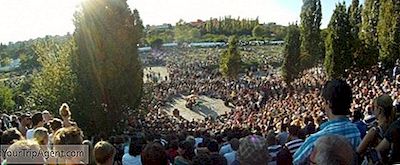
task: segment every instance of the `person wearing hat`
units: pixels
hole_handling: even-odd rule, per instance
[[[293,164],[303,164],[308,162],[312,151],[315,145],[315,143],[320,137],[331,134],[341,135],[345,137],[351,143],[353,150],[361,143],[360,133],[356,125],[352,123],[347,116],[350,115],[350,108],[352,101],[352,89],[346,82],[342,80],[335,79],[325,83],[322,93],[322,97],[324,98],[323,106],[326,114],[328,118],[328,121],[320,125],[320,131],[310,135],[305,141],[301,147],[297,150],[293,156]]]
[[[234,165],[260,165],[265,164],[268,162],[269,156],[266,143],[266,139],[260,136],[256,135],[250,135],[246,137],[245,137],[240,140],[240,143],[239,148],[237,152],[237,160],[236,160],[231,164]]]

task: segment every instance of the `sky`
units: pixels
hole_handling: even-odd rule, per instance
[[[229,15],[233,17],[248,18],[254,18],[258,17],[261,23],[275,22],[282,25],[287,25],[291,22],[300,22],[300,13],[302,4],[302,0],[128,0],[128,4],[131,9],[137,8],[143,21],[144,25],[157,25],[165,23],[169,23],[174,24],[181,19],[187,22],[194,21],[198,19],[206,20],[211,17],[216,18]],[[75,28],[72,21],[74,13],[78,5],[82,0],[0,0],[0,43],[4,43],[28,40],[49,35],[66,35],[68,32],[73,33]],[[322,12],[323,16],[321,28],[325,28],[328,24],[336,3],[344,1],[342,0],[321,0],[322,4]],[[348,6],[352,0],[344,0]],[[360,0],[361,5],[365,0]]]

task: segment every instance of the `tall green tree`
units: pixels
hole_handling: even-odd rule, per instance
[[[252,31],[253,38],[254,37],[261,38],[265,36],[265,32],[264,28],[260,25],[256,26],[255,26]]]
[[[74,23],[76,28],[74,34],[77,46],[77,52],[73,59],[74,63],[74,71],[76,72],[79,84],[78,105],[76,108],[84,126],[90,126],[91,130],[96,132],[103,131],[106,133],[111,133],[118,130],[115,126],[126,114],[127,110],[135,109],[140,103],[142,94],[143,76],[142,65],[138,56],[137,40],[139,35],[135,27],[135,19],[125,0],[87,0],[82,3],[81,8],[75,15]]]
[[[75,93],[77,85],[76,79],[76,75],[72,71],[71,64],[71,60],[72,54],[76,48],[75,43],[72,39],[64,44],[56,44],[53,40],[49,39],[44,41],[36,43],[33,48],[38,56],[38,60],[41,66],[42,66],[39,72],[35,73],[33,77],[31,91],[29,97],[33,99],[34,107],[29,108],[40,110],[48,110],[53,112],[53,114],[58,114],[57,110],[62,103],[66,103],[73,104],[75,101]]]
[[[361,30],[359,34],[361,40],[364,45],[362,45],[364,48],[363,52],[362,57],[357,57],[357,59],[364,59],[365,63],[365,64],[372,65],[376,64],[378,60],[379,52],[378,38],[377,27],[379,19],[380,0],[365,0],[364,6],[362,12],[362,23]]]
[[[320,57],[323,57],[324,52],[322,52],[323,43],[321,39],[320,28],[322,16],[321,8],[321,4],[320,0],[303,0],[303,4],[300,16],[301,18],[300,30],[301,32],[301,48],[302,56],[301,54],[302,62],[302,67],[305,69],[312,67],[315,65]]]
[[[361,14],[362,10],[362,6],[360,6],[359,1],[359,0],[352,0],[352,2],[349,8],[348,12],[349,16],[349,20],[351,27],[351,34],[353,38],[357,39],[359,38],[358,35],[360,31],[362,20],[362,16]]]
[[[377,29],[378,33],[378,38],[380,46],[379,54],[381,55],[379,57],[382,62],[388,66],[393,66],[395,62],[400,56],[400,0],[381,0],[379,20]]]
[[[199,39],[201,34],[199,29],[195,28],[190,26],[182,20],[181,20],[176,24],[175,29],[175,41],[179,43],[190,42],[194,41],[195,39]]]
[[[327,73],[330,78],[346,78],[345,70],[349,68],[352,64],[353,59],[352,58],[350,41],[351,43],[351,28],[349,18],[349,16],[346,11],[346,6],[344,2],[337,4],[328,26],[328,35],[326,39],[326,53],[324,65]]]
[[[240,71],[242,62],[240,53],[237,47],[238,45],[238,40],[236,36],[231,36],[229,39],[228,45],[229,45],[227,50],[222,53],[220,60],[220,68],[221,72],[224,76],[232,79],[236,79]]]
[[[4,112],[2,113],[8,112],[12,112],[14,109],[15,103],[12,98],[13,98],[13,91],[12,89],[8,87],[3,84],[0,84],[0,112]]]
[[[285,40],[284,59],[284,60],[282,68],[282,74],[285,81],[288,84],[294,80],[297,76],[299,72],[300,60],[300,47],[301,43],[300,38],[300,30],[296,23],[288,26],[288,30],[287,35]]]
[[[362,24],[362,5],[359,4],[359,0],[352,0],[352,2],[348,10],[349,20],[351,28],[351,42],[352,56],[353,56],[356,67],[363,68],[369,67],[373,65],[374,61],[374,60],[368,57],[368,53],[367,55],[366,52],[365,42],[362,41],[359,36]]]
[[[134,27],[137,34],[135,39],[140,44],[141,44],[145,42],[141,39],[144,39],[145,34],[144,31],[143,21],[141,20],[139,12],[137,9],[134,9],[133,11],[134,23]]]

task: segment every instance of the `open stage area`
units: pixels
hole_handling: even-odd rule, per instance
[[[154,67],[147,67],[143,70],[144,74],[143,78],[144,82],[148,82],[152,79],[147,78],[147,76],[145,75],[149,74],[157,77],[157,78],[165,79],[165,77],[166,75],[169,79],[167,68],[163,66],[158,66]],[[158,75],[159,73],[160,75],[160,77],[158,77]]]
[[[215,99],[205,96],[199,96],[198,102],[196,106],[191,110],[185,107],[185,96],[181,96],[183,97],[178,97],[173,100],[173,103],[168,103],[168,104],[167,108],[163,110],[170,115],[172,115],[172,113],[175,108],[179,110],[181,116],[185,119],[191,121],[192,119],[197,120],[202,120],[209,115],[214,118],[225,113],[230,111],[230,108],[225,106],[223,101],[220,99]]]

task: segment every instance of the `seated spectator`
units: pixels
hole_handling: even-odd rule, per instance
[[[114,146],[111,144],[105,141],[101,141],[97,143],[96,144],[94,147],[94,151],[95,161],[97,165],[113,165],[114,159],[115,153],[116,155],[116,150]]]
[[[1,137],[1,145],[10,145],[17,141],[21,140],[25,139],[24,138],[20,132],[15,128],[11,128],[3,132],[2,136]]]
[[[219,155],[218,152],[218,142],[214,140],[211,140],[207,146],[207,148],[210,152],[210,156],[212,164],[215,165],[226,165],[227,163],[227,161],[224,156]]]
[[[364,139],[362,141],[360,145],[358,146],[357,151],[359,154],[364,155],[368,148],[368,147],[373,148],[377,146],[380,141],[384,139],[384,135],[387,130],[389,126],[392,122],[394,118],[395,112],[392,105],[392,99],[387,95],[382,95],[374,100],[374,113],[376,117],[378,122],[378,126],[372,127],[368,132]],[[381,153],[384,154],[388,154],[389,150],[385,150],[386,153]],[[382,160],[386,162],[388,160]]]
[[[230,143],[227,143],[221,147],[219,153],[220,155],[224,155],[225,154],[233,151],[232,147],[231,147]]]
[[[143,140],[139,139],[135,140],[132,140],[130,143],[129,148],[129,152],[123,155],[122,160],[122,164],[125,165],[141,165],[141,153],[144,147],[145,143]]]
[[[352,146],[345,137],[339,135],[335,135],[333,133],[332,135],[328,135],[320,137],[315,143],[315,146],[311,154],[310,159],[310,163],[313,164],[336,165],[356,165],[356,157],[357,157],[354,150]]]
[[[168,157],[167,156],[163,146],[159,143],[154,142],[147,144],[145,148],[142,153],[141,160],[142,164],[145,165],[169,165]]]
[[[287,125],[285,124],[279,123],[278,126],[278,131],[279,129],[277,136],[276,134],[277,144],[282,145],[284,145],[287,141],[289,135],[288,134],[287,129]]]
[[[322,124],[319,131],[309,136],[302,145],[293,156],[294,157],[293,164],[301,164],[306,162],[310,155],[313,147],[315,146],[315,141],[320,137],[330,134],[334,134],[341,135],[345,137],[349,140],[351,144],[354,149],[360,144],[360,133],[356,125],[350,122],[346,115],[349,115],[350,113],[349,109],[352,102],[352,92],[351,88],[345,81],[341,80],[331,80],[326,83],[323,89],[322,94],[325,101],[324,109],[328,117],[329,121]]]
[[[384,153],[384,151],[390,150],[390,155],[388,155],[380,154],[384,157],[387,157],[388,159],[388,164],[396,164],[400,162],[400,156],[399,158],[400,152],[400,118],[397,119],[397,120],[390,125],[384,136],[384,138],[375,149],[380,152],[383,153]]]
[[[42,113],[37,112],[39,113],[35,113],[32,117],[32,128],[27,131],[26,135],[26,139],[33,139],[34,130],[37,128],[45,126],[44,125],[44,120],[42,114]]]
[[[187,165],[191,164],[192,159],[195,155],[194,150],[194,144],[192,142],[185,140],[179,144],[178,152],[179,156],[176,157],[174,161],[174,164],[177,165]]]
[[[210,155],[206,154],[200,154],[196,156],[193,159],[193,164],[191,165],[214,165],[211,160]]]
[[[233,150],[234,151],[225,154],[224,156],[227,161],[227,164],[230,165],[236,160],[237,155],[237,151],[239,148],[240,143],[238,139],[236,138],[234,138],[229,141],[231,142],[229,142]]]
[[[268,151],[270,158],[268,164],[272,165],[276,165],[278,163],[276,162],[278,153],[282,150],[282,146],[278,144],[275,134],[273,131],[270,131],[267,136]]]
[[[257,165],[266,164],[268,161],[269,156],[268,152],[265,138],[262,137],[257,135],[251,135],[241,139],[240,142],[239,149],[237,153],[238,157],[236,158],[238,159],[233,162],[233,165]]]
[[[289,126],[289,142],[288,142],[285,144],[288,149],[289,149],[290,153],[291,154],[293,155],[304,142],[303,140],[298,137],[300,132],[300,127],[292,125],[293,126]]]
[[[169,144],[169,149],[166,151],[169,159],[171,163],[173,163],[176,156],[178,156],[178,151],[177,153],[178,149],[179,142],[176,138],[176,140],[172,140]]]
[[[360,132],[360,136],[362,140],[366,134],[367,130],[367,125],[364,121],[360,120],[363,118],[362,115],[361,111],[359,110],[357,110],[353,112],[353,118],[352,122],[356,125]]]

